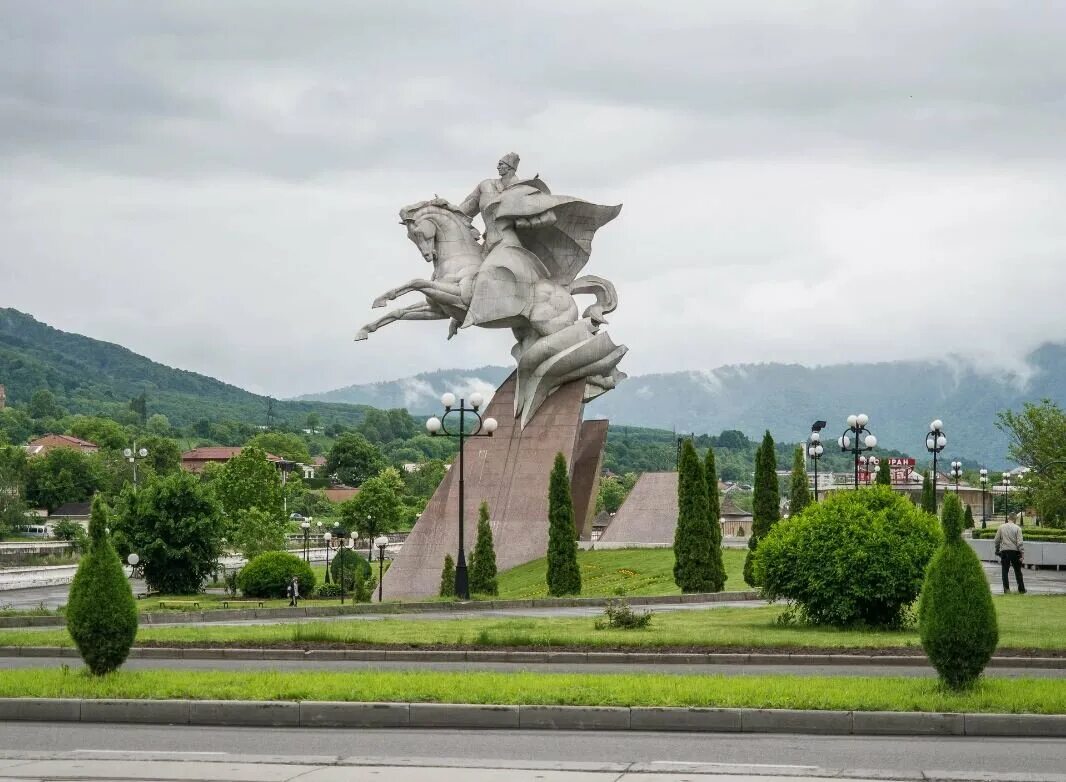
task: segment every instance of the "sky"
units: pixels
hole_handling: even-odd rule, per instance
[[[380,292],[431,271],[396,220],[399,207],[440,194],[458,203],[512,150],[521,155],[520,175],[540,174],[554,192],[623,207],[619,217],[599,230],[586,271],[614,281],[621,301],[608,326],[614,340],[631,348],[621,367],[631,375],[769,361],[815,364],[960,356],[990,367],[1019,368],[1030,348],[1066,335],[1066,57],[1066,4],[997,2],[628,2],[624,1],[450,2],[63,2],[9,0],[0,8],[0,301],[61,329],[121,344],[163,363],[211,375],[257,392],[286,396],[445,368],[509,363],[510,332],[467,329],[446,343],[447,322],[394,323],[357,344],[352,336],[380,312],[369,307]]]

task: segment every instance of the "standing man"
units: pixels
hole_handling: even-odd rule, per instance
[[[1008,518],[1006,522],[998,528],[994,541],[995,550],[1001,559],[1003,589],[1004,593],[1009,593],[1009,571],[1013,567],[1018,592],[1022,595],[1026,593],[1021,567],[1024,562],[1023,532],[1021,528]]]
[[[297,607],[299,598],[300,597],[299,592],[298,577],[293,576],[287,590],[290,598],[289,607]]]

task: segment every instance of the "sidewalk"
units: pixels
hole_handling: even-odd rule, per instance
[[[909,772],[823,768],[811,766],[756,764],[739,765],[672,763],[668,761],[633,763],[486,761],[413,758],[403,762],[354,757],[255,757],[217,753],[89,752],[66,753],[0,753],[0,782],[27,782],[101,780],[220,782],[388,782],[681,782],[685,780],[703,782],[794,782],[832,778],[841,782],[868,780],[902,780],[918,782],[1066,782],[1066,774],[1008,774],[933,770]]]

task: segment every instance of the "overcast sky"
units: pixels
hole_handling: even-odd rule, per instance
[[[512,149],[522,156],[520,175],[540,174],[554,191],[625,208],[597,235],[588,272],[613,279],[622,301],[609,326],[614,339],[631,347],[622,367],[631,374],[764,361],[827,363],[960,354],[1014,366],[1029,348],[1066,334],[1066,3],[918,2],[471,2],[49,2],[8,0],[0,5],[0,301],[60,328],[122,344],[157,360],[281,397],[441,368],[509,363],[509,332],[467,330],[446,344],[446,322],[394,323],[361,344],[351,341],[380,291],[430,271],[396,220],[400,206],[439,194],[458,202]]]

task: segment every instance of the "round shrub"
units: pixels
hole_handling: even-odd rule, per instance
[[[342,572],[344,577],[344,587],[347,593],[353,592],[358,581],[366,581],[372,574],[370,564],[361,555],[349,548],[346,548],[338,551],[330,563],[330,571],[333,583],[339,585]],[[337,595],[340,591],[338,586]]]
[[[309,564],[296,555],[281,551],[272,551],[261,554],[253,559],[239,572],[237,580],[238,585],[245,596],[261,598],[282,598],[286,596],[286,590],[293,576],[297,576],[301,597],[308,597],[313,593],[316,582],[316,578]]]
[[[81,559],[71,586],[66,614],[68,630],[90,672],[95,675],[106,674],[119,668],[126,659],[135,638],[138,621],[136,606],[127,577],[106,532],[108,510],[98,495],[93,502],[89,528],[90,540],[88,553]]]
[[[822,502],[810,505],[800,515],[776,524],[760,542],[754,558],[755,578],[761,584],[763,596],[772,601],[782,599],[794,602],[805,619],[813,623],[840,626],[893,626],[901,623],[903,612],[918,596],[927,565],[942,537],[935,518],[886,486],[834,492]]]
[[[975,683],[990,659],[998,643],[997,619],[989,587],[981,564],[973,550],[961,537],[965,517],[957,495],[949,494],[944,501],[942,515],[944,542],[934,556],[927,570],[919,604],[919,627],[922,646],[944,684],[952,689],[960,690],[969,688]]]
[[[340,584],[336,583],[325,583],[318,586],[313,594],[316,599],[332,599],[339,598],[341,594]]]

